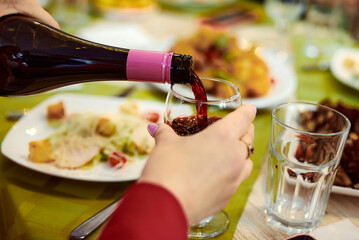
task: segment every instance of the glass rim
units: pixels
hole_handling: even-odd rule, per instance
[[[308,135],[319,136],[327,136],[325,137],[332,136],[341,135],[349,132],[349,131],[351,127],[351,123],[347,117],[345,115],[338,111],[330,107],[320,104],[314,102],[302,101],[292,101],[284,103],[278,105],[273,109],[271,114],[272,118],[273,119],[280,124],[285,127],[293,130],[296,132]],[[281,121],[276,117],[275,112],[279,109],[289,105],[291,104],[302,104],[315,106],[329,110],[341,116],[347,123],[347,127],[343,130],[331,133],[317,133],[308,131],[300,130],[286,124]]]
[[[214,78],[200,77],[201,81],[203,79],[212,81],[224,83],[231,86],[236,92],[234,95],[228,98],[218,99],[214,100],[210,100],[204,101],[198,100],[194,98],[190,98],[182,95],[174,90],[173,87],[177,85],[176,84],[172,85],[171,84],[170,91],[173,95],[179,99],[183,100],[190,103],[199,103],[211,105],[211,104],[224,103],[233,102],[234,100],[239,98],[242,101],[239,88],[233,83],[229,81],[222,79]]]

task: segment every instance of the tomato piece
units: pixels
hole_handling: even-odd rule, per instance
[[[156,123],[158,122],[160,118],[160,114],[156,112],[147,112],[143,114],[143,118],[151,122]]]
[[[128,160],[128,158],[126,154],[121,151],[114,151],[109,155],[108,160],[110,165],[115,168],[121,168],[125,165]]]

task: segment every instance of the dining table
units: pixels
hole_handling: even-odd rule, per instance
[[[55,176],[21,166],[1,153],[0,158],[0,239],[13,240],[56,240],[69,239],[70,232],[77,226],[122,196],[136,180],[103,182],[78,180],[64,177]],[[263,108],[259,108],[254,122],[255,130],[254,146],[255,150],[251,158],[253,162],[253,170],[249,178],[240,185],[224,210],[228,214],[230,221],[228,229],[220,235],[212,239],[216,240],[245,239],[249,240],[266,239],[283,239],[289,236],[287,233],[271,226],[266,223],[264,208],[266,169],[271,122],[271,111],[275,106],[269,106]],[[135,86],[125,99],[154,101],[160,103],[164,103],[166,98],[166,92],[149,84],[143,83],[130,83],[124,82],[95,82],[78,84],[34,95],[17,97],[0,97],[0,143],[12,128],[16,126],[17,122],[8,118],[9,113],[20,112],[25,114],[38,104],[52,96],[60,93],[85,94],[99,97],[116,96],[127,89],[129,85]],[[328,99],[334,102],[341,101],[359,108],[359,91],[339,82],[328,69],[312,71],[306,71],[302,66],[314,60],[308,60],[302,51],[303,37],[293,34],[290,39],[291,47],[291,58],[286,62],[296,74],[296,89],[286,101],[295,100],[317,102]],[[336,193],[331,193],[325,214],[320,227],[324,227],[344,220],[348,220],[359,229],[359,197]],[[247,41],[253,41],[260,47],[268,47],[268,43],[263,28],[275,31],[272,23],[265,18],[262,4],[248,4],[261,19],[236,26],[244,35],[250,30],[260,29]],[[123,21],[125,17],[138,24],[142,19],[130,17],[130,13],[126,12],[124,18],[112,19],[93,18],[90,24],[108,24],[117,21]],[[86,239],[96,239],[102,227],[100,227]],[[189,16],[185,17],[186,24],[190,24],[190,20],[198,22],[198,17]],[[166,12],[167,15],[175,14],[174,22],[179,21],[179,13]],[[73,34],[85,35],[84,28],[80,31],[71,30]],[[143,23],[147,27],[151,27],[144,16]],[[349,47],[358,47],[354,40]],[[168,26],[168,31],[179,31]],[[152,14],[164,14],[162,10]],[[156,32],[157,37],[164,33]],[[12,148],[16,149],[17,145],[13,144]]]

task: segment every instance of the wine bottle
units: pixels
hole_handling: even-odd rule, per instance
[[[78,83],[98,81],[122,80],[161,83],[191,83],[193,61],[191,56],[172,53],[135,50],[109,46],[85,40],[69,34],[29,17],[21,15],[9,15],[0,18],[0,96],[16,96],[27,95],[42,92],[60,87]]]

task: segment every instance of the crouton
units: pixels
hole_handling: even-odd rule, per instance
[[[105,137],[109,137],[113,135],[116,131],[116,127],[114,123],[112,123],[109,119],[105,118],[100,118],[96,126],[96,133],[100,135]]]
[[[119,111],[122,113],[131,115],[135,115],[139,116],[140,114],[140,110],[139,106],[136,102],[129,100],[127,100],[121,104],[119,108]]]
[[[53,151],[52,148],[51,144],[48,140],[44,139],[44,140],[33,141],[29,143],[29,152],[28,159],[34,162],[41,163],[46,163],[54,161]]]
[[[62,119],[65,115],[65,109],[64,105],[62,101],[59,102],[51,105],[50,104],[47,108],[47,120],[51,121],[52,120],[58,120]]]

